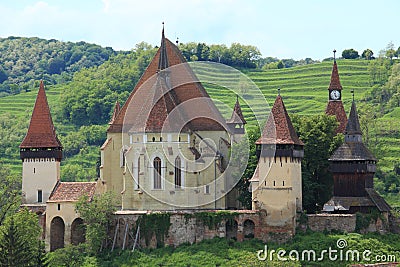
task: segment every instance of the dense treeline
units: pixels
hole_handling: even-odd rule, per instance
[[[60,99],[60,104],[58,112],[59,117],[62,121],[72,123],[78,126],[96,124],[104,124],[108,122],[111,116],[112,108],[117,100],[123,104],[132,90],[157,50],[147,43],[139,43],[129,54],[120,54],[111,58],[101,66],[84,69],[76,73],[70,83],[61,85],[63,93]]]
[[[114,55],[118,53],[110,47],[104,48],[98,45],[84,42],[64,42],[52,39],[48,40],[38,38],[12,37],[0,38],[0,95],[14,94],[18,93],[22,90],[28,90],[34,86],[34,82],[40,79],[44,79],[48,83],[53,84],[70,80],[71,74],[83,68],[88,68],[100,65]]]

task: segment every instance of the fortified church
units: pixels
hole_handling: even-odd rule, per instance
[[[77,244],[84,241],[83,221],[75,211],[75,203],[83,194],[89,197],[111,191],[117,198],[119,214],[137,216],[150,211],[189,212],[234,209],[239,214],[232,227],[238,240],[250,236],[266,240],[269,233],[288,233],[291,237],[295,232],[298,215],[302,210],[302,188],[301,161],[304,155],[304,144],[298,137],[287,112],[281,94],[277,96],[261,135],[257,142],[258,165],[251,180],[252,200],[252,210],[242,210],[237,201],[237,190],[231,190],[232,174],[227,170],[230,150],[234,142],[239,141],[245,133],[245,121],[238,98],[230,119],[224,119],[204,88],[195,78],[194,74],[176,45],[166,38],[163,29],[160,47],[123,107],[117,102],[107,130],[107,138],[101,148],[100,176],[96,182],[60,182],[60,163],[63,157],[63,147],[57,136],[52,120],[43,82],[40,86],[27,133],[20,146],[20,154],[23,166],[22,181],[23,205],[38,214],[48,249],[54,250],[68,244]],[[373,177],[375,170],[376,159],[363,144],[356,106],[353,100],[348,120],[343,107],[338,69],[334,59],[331,81],[328,89],[329,99],[325,113],[336,116],[338,123],[337,133],[345,135],[345,142],[335,151],[330,160],[334,181],[334,196],[324,207],[324,211],[334,213],[368,212],[373,208],[387,214],[390,210],[389,204],[373,190]],[[225,231],[219,232],[219,236],[229,236],[227,222]],[[201,240],[207,232],[196,233]]]

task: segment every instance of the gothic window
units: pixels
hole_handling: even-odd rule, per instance
[[[153,189],[161,189],[161,160],[159,157],[155,157],[157,158],[154,158],[153,163],[154,170],[153,177]]]
[[[175,188],[181,188],[182,184],[182,175],[181,164],[181,160],[179,156],[177,156],[175,160]]]

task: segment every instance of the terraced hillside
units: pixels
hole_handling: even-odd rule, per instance
[[[284,100],[289,113],[296,113],[301,115],[305,115],[323,113],[327,104],[328,94],[327,89],[329,85],[332,68],[332,62],[325,62],[316,64],[307,65],[285,69],[281,69],[260,71],[244,71],[244,74],[248,76],[257,85],[264,95],[268,103],[272,105],[278,92],[279,87],[281,90],[281,94]],[[363,99],[370,89],[370,78],[367,70],[368,62],[363,60],[339,60],[337,61],[342,87],[343,85],[343,100],[346,112],[350,110],[352,97],[351,90],[355,90],[355,100]],[[235,100],[234,93],[227,89],[219,86],[211,85],[207,85],[207,91],[211,96],[229,106],[233,107]],[[245,106],[243,108],[244,115],[251,118],[251,110]],[[255,106],[261,109],[264,107]],[[259,104],[263,102],[260,99]],[[253,102],[258,103],[255,99]]]
[[[294,113],[305,115],[323,113],[326,107],[328,95],[327,90],[329,85],[332,68],[332,62],[323,62],[317,64],[307,65],[285,69],[267,70],[245,70],[244,74],[252,80],[261,91],[270,105],[274,102],[279,87],[281,92],[289,113]],[[376,120],[377,127],[375,152],[380,160],[380,165],[389,169],[393,167],[392,163],[399,159],[400,151],[400,146],[398,138],[400,123],[400,107],[383,117]],[[355,90],[355,100],[362,100],[371,90],[370,78],[367,69],[368,61],[362,60],[338,60],[338,66],[343,92],[343,99],[345,110],[349,111],[352,99],[351,90]],[[30,92],[25,92],[18,95],[0,98],[0,112],[9,112],[21,117],[30,113],[33,107],[37,89]],[[229,108],[232,108],[236,99],[235,93],[223,86],[210,83],[203,83],[211,97],[218,101],[217,105],[226,117],[230,116]],[[252,109],[267,115],[268,110],[263,99],[246,93],[247,82],[242,89],[246,96],[241,101],[244,114],[248,120],[250,127],[256,125],[252,112],[245,102],[251,103]],[[49,86],[47,92],[50,107],[55,107],[61,93],[59,87]],[[209,69],[200,67],[196,69],[201,81],[208,80],[206,76],[211,76]],[[74,129],[71,125],[56,125],[58,134],[64,134]],[[238,79],[237,73],[225,73],[223,85],[229,84],[231,78]],[[7,164],[20,166],[20,162],[17,158],[4,159]],[[90,163],[81,154],[78,158],[68,160],[74,162],[83,160],[88,167]],[[89,159],[95,158],[96,150],[94,147],[89,149]],[[240,78],[234,82],[240,82]]]

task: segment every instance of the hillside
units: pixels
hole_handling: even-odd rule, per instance
[[[116,98],[123,101],[139,76],[137,71],[142,71],[146,63],[155,51],[151,49],[143,49],[135,55],[134,51],[129,57],[131,61],[125,59],[125,55],[119,55],[101,66],[88,69],[78,72],[70,83],[53,86],[47,86],[47,93],[58,133],[61,137],[66,151],[69,155],[63,163],[63,179],[90,179],[96,175],[95,168],[99,155],[99,145],[105,137],[105,132],[96,133],[96,144],[79,140],[82,136],[79,124],[72,125],[72,121],[65,117],[60,109],[65,103],[64,99],[74,99],[79,93],[80,97],[76,100],[87,104],[94,100],[96,105],[103,103],[96,99],[96,91],[83,91],[83,87],[93,90],[110,90],[107,100],[107,111],[102,115],[107,117]],[[346,112],[349,112],[352,99],[351,90],[354,90],[366,142],[379,160],[378,166],[381,171],[390,172],[399,161],[400,149],[399,139],[400,135],[400,107],[391,108],[380,113],[373,95],[379,92],[379,85],[374,86],[369,70],[370,61],[362,60],[338,60],[338,65],[343,91],[343,100]],[[327,89],[329,85],[332,64],[331,60],[325,62],[283,69],[272,69],[268,70],[248,69],[243,71],[261,90],[269,104],[272,104],[277,94],[277,88],[281,88],[281,93],[289,113],[307,116],[324,113],[327,102]],[[1,114],[14,114],[22,126],[14,130],[12,143],[5,142],[0,149],[0,161],[11,167],[14,172],[21,172],[21,165],[18,155],[18,146],[25,133],[29,117],[34,104],[37,88],[31,91],[0,98],[0,108]],[[235,94],[223,87],[205,82],[205,87],[212,98],[219,101],[217,105],[227,118],[231,116],[225,107],[232,108],[236,99]],[[249,123],[248,127],[254,126],[251,109],[241,100],[243,111]],[[253,104],[252,108],[259,110],[268,111],[260,99],[250,99]],[[381,192],[394,184],[395,189],[399,187],[395,177],[395,182],[384,181],[385,186],[381,185]],[[144,60],[139,67],[128,62]],[[197,69],[205,77],[210,74],[206,70]],[[128,82],[122,83],[127,77],[131,77]],[[128,69],[135,69],[131,73]],[[4,148],[8,144],[12,147]],[[379,178],[386,177],[380,174]],[[74,146],[73,153],[71,146]]]
[[[22,37],[10,37],[6,38],[0,38],[0,96],[4,96],[10,94],[16,94],[22,91],[27,91],[33,86],[35,81],[42,79],[51,84],[62,83],[71,79],[73,73],[83,68],[88,68],[100,65],[114,55],[118,53],[110,47],[104,48],[98,45],[81,42],[64,42],[52,39],[48,40],[34,37],[30,38]]]

